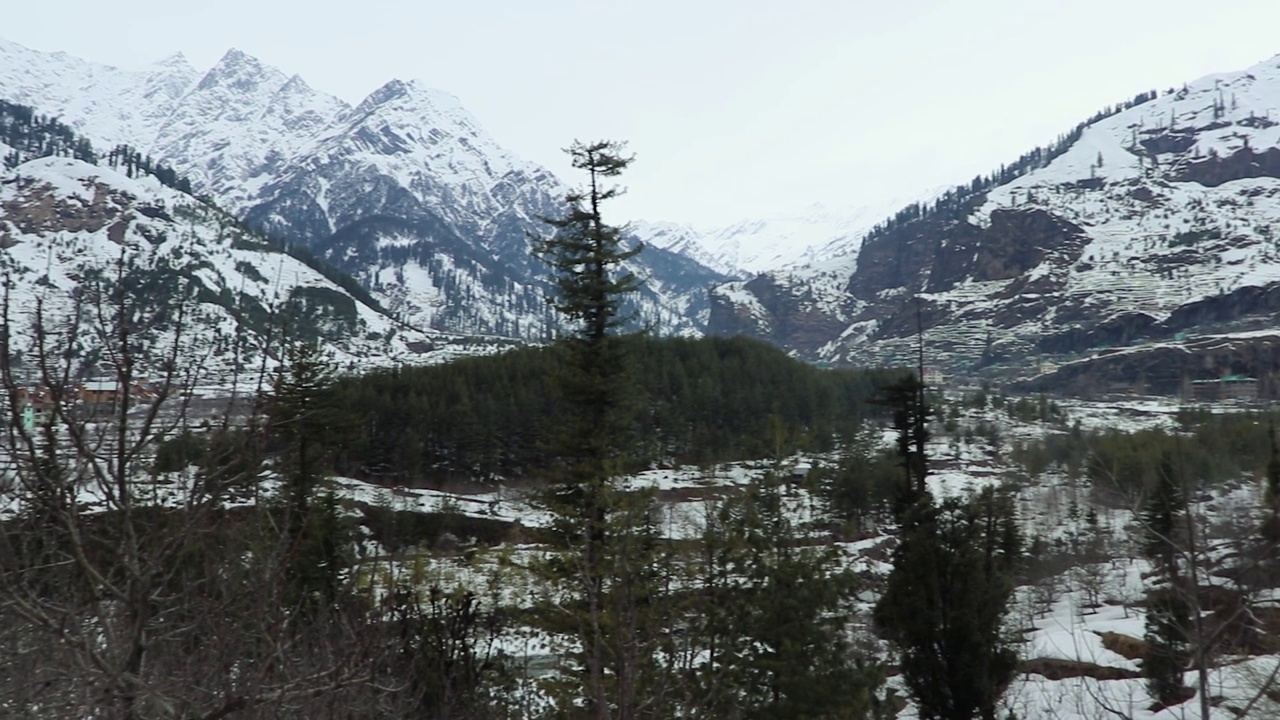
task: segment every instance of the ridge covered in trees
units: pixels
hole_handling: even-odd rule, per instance
[[[104,165],[123,172],[129,177],[144,174],[152,175],[164,185],[184,193],[193,194],[191,181],[163,163],[153,160],[151,156],[125,144],[115,146],[104,156],[100,155],[90,140],[56,118],[41,114],[29,106],[0,100],[0,142],[12,148],[3,158],[4,169],[10,170],[27,161],[43,157],[68,157],[95,165]]]
[[[51,156],[70,157],[94,164],[99,160],[91,142],[57,119],[38,114],[34,108],[0,99],[0,142],[12,148],[3,159],[5,169],[12,169],[21,163],[34,158]]]
[[[23,163],[40,157],[68,157],[95,165],[110,167],[131,178],[146,175],[154,176],[162,185],[194,197],[209,206],[217,207],[209,197],[195,194],[190,179],[144,152],[126,144],[116,145],[103,156],[97,151],[90,140],[56,118],[40,114],[32,107],[0,99],[0,143],[12,148],[3,157],[3,168],[10,171]],[[318,258],[304,247],[264,236],[228,214],[225,220],[244,233],[259,238],[258,246],[263,250],[286,253],[316,271],[364,304],[384,314],[388,314],[376,299],[349,274]]]
[[[1153,90],[1141,93],[1129,100],[1114,106],[1107,106],[1056,139],[1053,143],[1025,152],[1015,161],[987,175],[977,175],[968,183],[955,186],[931,202],[914,202],[901,209],[892,217],[878,224],[866,234],[865,243],[899,232],[913,221],[939,216],[945,220],[956,220],[969,214],[973,205],[991,189],[1007,183],[1049,164],[1067,151],[1081,136],[1085,129],[1100,121],[1155,99],[1159,94]]]
[[[868,403],[880,385],[902,373],[892,370],[819,369],[805,364],[760,341],[740,337],[702,339],[628,337],[620,341],[635,371],[637,416],[623,439],[641,463],[705,463],[788,454],[796,449],[829,450],[838,437],[852,437],[864,417],[879,411]],[[554,381],[564,348],[554,346],[518,349],[501,355],[463,359],[446,365],[385,370],[338,381],[332,391],[360,430],[337,459],[339,472],[397,482],[416,482],[450,472],[519,474],[532,471],[546,462],[545,444],[552,431],[566,422],[567,406]]]

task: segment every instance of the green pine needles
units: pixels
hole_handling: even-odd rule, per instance
[[[568,193],[565,199],[567,210],[563,216],[541,218],[555,230],[548,238],[536,238],[535,253],[551,267],[558,296],[550,301],[567,321],[580,323],[575,335],[589,344],[597,344],[605,340],[609,333],[626,320],[619,315],[621,297],[640,288],[640,281],[630,272],[620,272],[622,264],[642,250],[642,246],[623,248],[622,228],[605,224],[602,215],[602,205],[625,192],[621,187],[607,185],[607,180],[619,176],[635,158],[625,154],[625,143],[610,141],[586,143],[576,141],[565,151],[571,156],[573,167],[588,172],[588,185],[585,189]]]

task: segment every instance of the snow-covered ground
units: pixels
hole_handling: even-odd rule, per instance
[[[1119,653],[1125,638],[1135,641],[1144,635],[1143,592],[1150,563],[1138,557],[1135,539],[1141,535],[1130,509],[1098,506],[1091,531],[1084,520],[1089,494],[1056,469],[1030,479],[1012,460],[1012,446],[1078,427],[1083,430],[1174,428],[1179,404],[1152,397],[1105,404],[1057,399],[1054,423],[1015,421],[1005,408],[971,409],[961,414],[953,433],[936,424],[928,451],[933,459],[930,488],[936,496],[958,495],[996,484],[1014,489],[1024,534],[1059,548],[1092,531],[1105,556],[1054,570],[1016,591],[1007,628],[1025,638],[1019,652],[1026,663],[1004,697],[1003,706],[1023,720],[1083,720],[1121,716],[1135,720],[1170,720],[1198,716],[1196,700],[1155,712],[1136,658]],[[377,590],[399,585],[471,590],[485,603],[527,607],[548,592],[529,567],[547,556],[544,547],[522,540],[488,547],[464,536],[449,549],[401,547],[394,552],[380,545],[367,529],[360,530],[358,578]],[[806,477],[811,469],[836,463],[837,456],[796,456],[778,462],[755,461],[704,467],[655,468],[618,480],[619,487],[653,491],[662,509],[660,526],[671,539],[695,538],[720,500],[772,472],[792,480],[783,504],[798,528],[815,527],[824,510]],[[546,528],[551,517],[524,490],[498,485],[480,491],[454,492],[425,488],[388,487],[341,476],[329,484],[355,519],[362,505],[404,512],[459,514],[527,528]],[[1215,702],[1212,718],[1225,720],[1250,701],[1280,660],[1266,655],[1221,658],[1208,673]],[[838,544],[850,568],[867,583],[856,599],[859,628],[866,625],[877,583],[888,575],[892,528],[885,532]],[[1195,498],[1194,513],[1212,524],[1258,513],[1259,492],[1244,478]],[[546,671],[567,641],[532,628],[513,628],[497,640],[497,647],[527,661],[533,674]],[[188,501],[196,475],[192,471],[141,481],[138,489],[147,500],[176,506]],[[1119,679],[1046,678],[1034,660],[1094,664]],[[81,488],[77,499],[87,510],[108,507],[102,492],[91,483]],[[264,497],[278,491],[276,480],[265,474],[258,491]],[[1206,558],[1223,558],[1226,545],[1209,545]],[[1253,717],[1272,717],[1277,708],[1260,705]],[[16,507],[11,495],[0,513],[11,513]],[[891,429],[879,433],[887,447],[893,441]],[[1195,687],[1196,672],[1186,672],[1187,686]],[[916,718],[909,706],[899,718]],[[901,689],[899,678],[891,678],[888,686]]]

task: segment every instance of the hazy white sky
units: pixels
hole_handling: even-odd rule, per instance
[[[1210,73],[1238,70],[1280,53],[1280,0],[633,0],[347,0],[214,0],[68,0],[19,3],[0,9],[0,36],[31,47],[132,68],[179,50],[203,70],[234,46],[353,103],[391,78],[418,79],[456,94],[500,143],[576,183],[560,151],[574,139],[627,139],[638,160],[623,178],[631,192],[614,206],[619,220],[644,218],[715,224],[794,211],[816,201],[837,208],[914,195],[930,187],[966,181],[1058,135],[1103,106],[1152,88],[1165,89]]]

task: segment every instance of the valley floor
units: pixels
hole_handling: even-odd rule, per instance
[[[1080,720],[1109,717],[1137,720],[1200,717],[1197,698],[1173,707],[1155,710],[1141,674],[1141,654],[1134,651],[1144,634],[1144,592],[1152,567],[1139,551],[1136,509],[1089,491],[1086,481],[1054,468],[1032,476],[1014,458],[1013,446],[1071,432],[1175,430],[1181,404],[1162,398],[1140,398],[1112,403],[1057,400],[1060,415],[1051,422],[1019,421],[994,408],[967,409],[951,432],[936,422],[930,447],[930,488],[936,496],[965,494],[990,485],[1015,487],[1022,531],[1052,551],[1029,559],[1030,568],[1018,589],[1007,631],[1021,636],[1021,670],[1003,698],[1003,706],[1021,720]],[[839,543],[849,566],[863,579],[854,631],[869,634],[869,613],[890,569],[889,552],[895,541],[891,525],[868,522],[853,535],[831,533],[825,506],[807,476],[811,469],[835,465],[836,456],[795,456],[782,460],[648,470],[622,480],[625,487],[654,489],[661,504],[661,526],[670,539],[696,538],[720,500],[772,472],[792,480],[784,503],[797,525],[811,528],[812,543]],[[520,604],[539,592],[536,581],[518,570],[542,552],[535,542],[485,547],[473,537],[449,537],[447,547],[420,548],[418,579],[431,583],[497,588],[496,602]],[[550,519],[522,489],[498,486],[483,492],[458,493],[424,488],[388,488],[339,477],[335,486],[352,502],[412,513],[452,513],[527,529],[544,528]],[[1225,652],[1216,657],[1209,673],[1213,718],[1236,718],[1247,707],[1250,717],[1276,717],[1280,683],[1275,682],[1280,655]],[[1206,491],[1196,496],[1193,510],[1206,527],[1236,527],[1259,512],[1260,491],[1249,476]],[[543,671],[554,664],[548,636],[527,631],[505,639],[504,646]],[[406,558],[369,538],[363,551],[365,558]],[[1073,553],[1068,549],[1088,532],[1094,533],[1092,550]],[[1090,529],[1083,518],[1091,508],[1097,524]],[[1197,673],[1187,670],[1186,686],[1195,687]],[[899,679],[891,677],[887,687],[901,694]],[[881,439],[891,445],[894,433],[886,428]],[[1212,412],[1235,412],[1236,408],[1219,405]],[[1228,552],[1226,542],[1206,556]],[[898,717],[916,717],[908,705]]]

